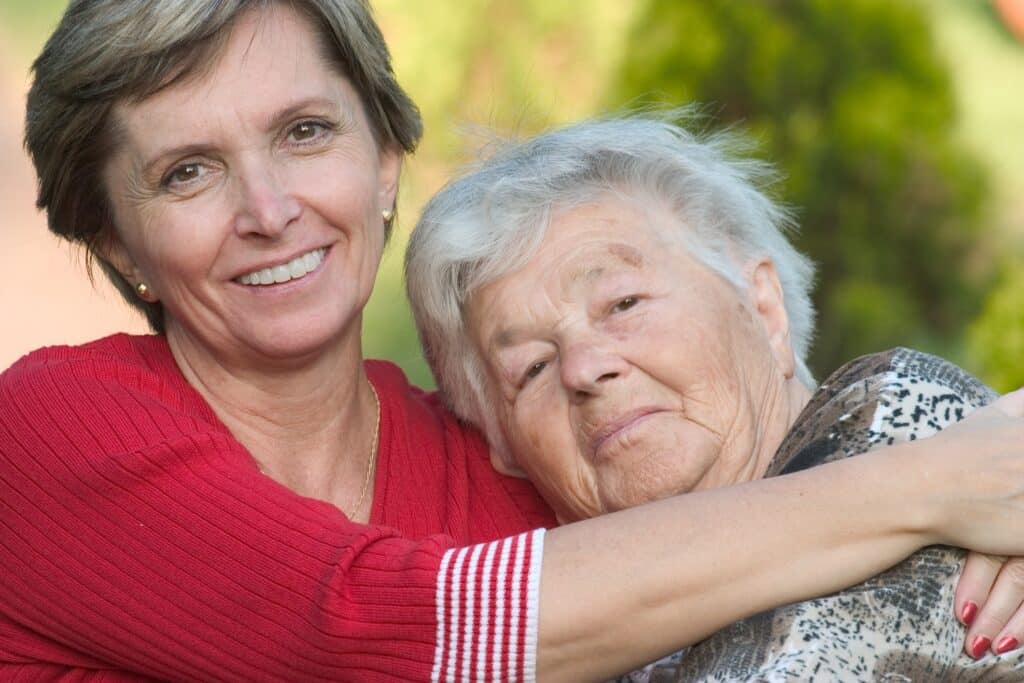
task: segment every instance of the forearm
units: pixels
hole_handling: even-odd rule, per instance
[[[935,539],[924,531],[923,516],[909,502],[910,465],[895,447],[885,452],[886,467],[879,467],[873,455],[812,469],[795,475],[682,496],[550,531],[546,540],[541,587],[538,668],[541,680],[600,680],[635,667],[700,640],[725,625],[774,606],[832,592],[876,574]]]

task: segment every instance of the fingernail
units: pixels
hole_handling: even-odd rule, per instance
[[[1019,641],[1014,637],[1010,636],[1006,636],[998,641],[995,652],[998,654],[1002,654],[1017,648],[1019,645]]]
[[[991,644],[991,639],[987,637],[979,635],[973,641],[971,647],[971,655],[976,659],[981,658],[988,649]]]
[[[967,626],[971,626],[976,616],[978,607],[973,601],[968,601],[964,606],[962,612],[962,622]]]

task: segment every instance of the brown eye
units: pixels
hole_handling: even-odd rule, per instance
[[[638,302],[638,297],[626,297],[618,302],[612,307],[611,312],[616,313],[623,312],[635,306]]]
[[[295,125],[291,130],[289,134],[289,139],[293,142],[304,143],[316,140],[323,135],[328,130],[328,126],[321,122],[312,121],[303,121]]]
[[[542,361],[534,364],[527,370],[524,376],[524,384],[530,380],[538,376],[547,367],[547,362]]]
[[[169,187],[187,185],[199,179],[205,174],[203,166],[198,163],[186,163],[175,168],[164,178],[163,185]]]
[[[298,141],[309,139],[315,136],[317,131],[314,125],[310,123],[302,123],[295,127],[293,133],[293,137]]]

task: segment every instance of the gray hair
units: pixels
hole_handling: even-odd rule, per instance
[[[28,96],[25,143],[39,178],[37,206],[47,211],[49,229],[57,235],[85,246],[89,267],[112,230],[112,215],[101,172],[114,150],[116,140],[112,110],[119,101],[137,101],[210,68],[238,17],[248,10],[280,3],[293,7],[311,21],[319,38],[317,47],[341,73],[351,80],[360,97],[378,144],[413,151],[423,131],[419,111],[394,78],[389,53],[365,0],[73,0],[33,66],[34,80]],[[163,331],[163,310],[159,303],[144,303],[114,268],[100,257],[101,266],[129,304],[143,311],[155,332]]]
[[[476,290],[524,266],[539,248],[554,210],[587,204],[610,192],[661,200],[679,219],[678,223],[695,257],[739,287],[743,284],[740,262],[756,256],[769,256],[775,265],[783,291],[798,379],[811,388],[815,384],[806,364],[815,318],[810,296],[814,271],[811,261],[795,249],[785,236],[794,226],[789,213],[762,190],[776,178],[771,166],[750,158],[747,149],[728,133],[694,134],[662,118],[641,115],[581,123],[547,133],[520,144],[506,146],[442,189],[426,206],[412,236],[406,256],[407,289],[426,358],[447,401],[457,415],[480,426],[499,452],[506,447],[489,405],[483,361],[467,339],[465,310]],[[688,112],[672,112],[672,118],[689,118]]]

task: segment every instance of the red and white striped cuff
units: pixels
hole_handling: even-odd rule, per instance
[[[536,665],[538,605],[544,529],[537,530],[490,543],[448,550],[443,557],[437,580],[437,633],[432,681],[535,681]]]

